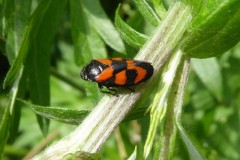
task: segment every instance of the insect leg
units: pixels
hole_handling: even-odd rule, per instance
[[[98,86],[101,92],[106,93],[110,93],[112,92],[103,90],[103,85],[98,84]]]
[[[103,90],[103,85],[98,84],[98,86],[100,90],[102,93],[106,93],[118,96],[116,89],[111,88],[109,87],[105,87],[109,90],[107,91]]]
[[[118,96],[117,91],[117,90],[113,88],[107,87],[107,88],[110,92],[113,96],[114,95]]]
[[[131,92],[135,92],[135,90],[129,87],[123,87],[125,88],[131,91]]]

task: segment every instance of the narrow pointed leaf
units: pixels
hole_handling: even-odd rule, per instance
[[[72,25],[71,30],[74,44],[75,60],[75,61],[77,65],[89,63],[88,62],[95,57],[103,58],[107,57],[107,53],[106,48],[103,42],[91,23],[90,18],[90,16],[79,0],[74,0],[70,1],[71,24]]]
[[[8,0],[10,1],[3,1],[3,7],[4,9],[2,13],[4,18],[2,20],[4,33],[1,34],[6,35],[7,39],[5,45],[6,50],[5,50],[9,63],[12,64],[19,50],[21,44],[25,26],[29,17],[31,5],[30,0],[24,0],[14,1]],[[3,147],[6,142],[11,143],[14,141],[17,136],[20,120],[21,111],[21,107],[15,104],[16,97],[21,95],[21,91],[26,89],[24,84],[19,84],[21,80],[21,73],[20,74],[14,82],[14,86],[11,89],[8,98],[8,103],[5,108],[4,116],[1,122],[0,133],[1,133],[0,138],[2,141],[0,148],[1,155]],[[22,68],[19,68],[20,72],[22,73]],[[20,89],[20,94],[19,92]]]
[[[189,137],[183,128],[178,122],[177,124],[178,132],[179,132],[181,139],[185,146],[189,155],[189,159],[192,160],[204,160],[206,159],[194,145],[190,139],[189,138]]]
[[[81,1],[77,0],[73,0],[71,1],[70,2],[71,20],[72,28],[72,35],[74,44],[75,56],[75,62],[77,65],[90,63],[88,62],[96,57],[101,58],[106,58],[107,56],[106,46],[105,45],[101,38],[95,29],[93,24],[91,22],[91,16],[81,2]],[[87,85],[88,82],[84,82],[82,83],[86,83],[85,88],[87,94],[90,93],[90,97],[95,100],[98,101],[98,100],[100,96],[99,92],[95,92],[98,86],[94,85]]]
[[[52,24],[54,25],[57,23],[53,23],[58,20],[58,18],[54,19],[56,21],[50,22],[52,21],[48,21],[48,23],[44,23],[47,22],[44,20],[44,16],[46,16],[45,18],[49,18],[49,19],[55,16],[59,17],[59,11],[55,9],[61,9],[62,6],[65,6],[66,2],[66,1],[56,4],[56,2],[54,1],[48,1],[48,2],[43,0],[41,2],[31,18],[31,19],[26,28],[23,37],[24,37],[18,54],[5,78],[3,87],[5,88],[9,85],[12,85],[18,74],[24,62],[28,52],[30,51],[30,47],[34,45],[32,44],[35,43],[36,38],[36,34],[44,34],[41,36],[45,36],[49,33],[47,32],[46,31],[47,25],[51,26]],[[47,39],[51,39],[53,38],[47,36],[47,38],[40,42],[45,43]],[[47,11],[51,11],[52,13],[48,15]],[[47,17],[52,14],[52,17]],[[41,23],[43,26],[40,27]],[[40,32],[38,31],[43,30]],[[43,46],[42,49],[44,49]]]
[[[31,1],[29,0],[20,0],[14,2],[14,17],[13,15],[11,21],[12,23],[11,27],[9,24],[8,28],[8,32],[6,42],[6,50],[9,63],[12,64],[19,50],[23,37],[24,30],[30,15],[31,9]],[[17,95],[18,97],[26,94],[22,92],[22,91],[26,89],[26,83],[24,82],[20,83],[24,78],[23,79],[21,73],[18,78],[15,81],[14,86],[10,92],[13,92],[9,95],[11,95],[8,100],[12,102],[8,104],[12,106],[10,106],[10,113],[12,117],[11,126],[10,124],[9,142],[13,142],[14,140],[17,136],[19,132],[18,131],[20,120],[21,110],[21,106],[18,105],[20,104],[15,103]]]
[[[124,44],[119,34],[112,23],[107,16],[100,4],[99,0],[83,0],[81,1],[84,7],[86,7],[87,11],[89,12],[92,25],[93,25],[98,33],[107,44],[112,48],[117,51],[121,53],[125,53],[125,49]]]
[[[50,56],[52,45],[54,38],[54,34],[56,33],[59,22],[60,24],[60,19],[63,15],[67,0],[60,1],[61,3],[54,1],[42,0],[34,12],[29,24],[29,28],[27,28],[29,34],[25,38],[22,45],[29,46],[22,53],[20,48],[20,54],[26,55],[26,61],[21,62],[25,64],[25,72],[27,72],[29,80],[30,92],[30,96],[31,100],[34,104],[45,105],[49,105],[50,101],[49,77],[50,73]],[[43,133],[47,134],[48,129],[49,121],[38,116],[37,116],[40,127]]]
[[[144,18],[150,23],[154,26],[157,27],[160,21],[159,17],[158,17],[154,11],[148,4],[145,0],[134,0],[135,3],[138,9]]]
[[[139,48],[143,46],[144,44],[148,39],[148,37],[136,31],[129,26],[123,21],[119,15],[119,12],[120,6],[119,6],[116,12],[115,17],[115,23],[116,27],[120,34],[123,39],[131,46],[136,47],[134,48]]]
[[[28,49],[28,45],[29,45],[27,41],[27,37],[29,36],[29,30],[27,30],[24,35],[24,39],[21,46],[20,50],[17,55],[17,56],[13,62],[13,64],[11,66],[10,70],[8,72],[6,77],[4,81],[3,88],[7,88],[6,87],[13,84],[16,79],[19,75],[20,73],[20,69],[21,71],[23,67],[22,63],[23,65],[23,59],[24,61],[27,52],[26,52]]]
[[[136,160],[137,156],[137,146],[135,146],[135,148],[133,152],[129,158],[126,160]]]
[[[222,80],[222,76],[220,67],[216,59],[217,58],[209,58],[207,59],[200,59],[202,60],[196,59],[192,59],[192,65],[196,73],[202,82],[215,97],[220,101],[221,101],[223,95]]]
[[[1,21],[1,28],[0,26],[1,32],[1,36],[6,36],[9,28],[11,28],[12,15],[14,11],[14,0],[1,0],[0,2],[0,6],[2,10],[1,11],[0,15]]]
[[[10,112],[10,105],[7,105],[7,107],[5,109],[3,116],[1,120],[0,127],[0,137],[1,141],[0,146],[0,156],[2,156],[3,150],[5,146],[5,144],[7,141],[9,132],[9,128],[11,119]]]
[[[57,107],[51,107],[35,105],[25,101],[21,100],[20,100],[23,104],[24,105],[29,107],[37,114],[41,116],[49,119],[58,121],[69,124],[75,125],[79,125],[82,121],[90,112],[89,110],[80,110],[72,109]]]
[[[12,64],[12,63],[16,57],[16,56],[19,51],[23,37],[24,32],[26,24],[29,18],[31,10],[31,1],[29,0],[18,0],[20,1],[12,2],[15,8],[15,11],[11,13],[15,15],[10,17],[13,17],[7,20],[12,22],[8,22],[12,25],[8,25],[8,29],[6,43],[6,52],[8,59],[9,63]]]
[[[161,19],[164,17],[165,17],[166,13],[166,9],[164,8],[163,1],[161,0],[151,0],[156,12]]]
[[[79,125],[82,121],[90,112],[90,110],[81,110],[71,109],[59,107],[49,106],[45,106],[35,105],[23,100],[19,100],[22,104],[29,107],[37,114],[45,118],[58,121],[69,124],[75,125]],[[133,112],[128,115],[124,120],[124,122],[127,121],[133,120],[139,118],[140,118],[146,115],[146,108],[140,108]]]

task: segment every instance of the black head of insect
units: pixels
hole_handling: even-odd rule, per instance
[[[104,68],[107,68],[102,64],[97,61],[93,60],[88,64],[88,65],[83,68],[80,74],[80,75],[82,79],[95,82],[98,75],[102,72]]]

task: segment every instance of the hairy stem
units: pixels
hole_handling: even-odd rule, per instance
[[[161,147],[160,153],[158,159],[164,160],[171,159],[174,149],[176,136],[177,132],[176,121],[174,120],[179,119],[179,118],[181,114],[184,95],[185,87],[187,83],[188,76],[190,65],[189,61],[189,57],[182,56],[181,64],[180,64],[174,81],[168,101],[169,101],[169,104],[167,108],[165,123],[163,130],[164,130],[161,139],[162,142]]]

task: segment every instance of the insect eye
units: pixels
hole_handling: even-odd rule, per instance
[[[101,69],[98,67],[91,67],[89,72],[91,76],[96,76],[100,74],[101,73]]]
[[[83,79],[91,81],[95,81],[97,76],[101,73],[102,69],[102,68],[95,65],[89,65],[87,66],[83,69],[83,70],[81,74],[81,76]]]

